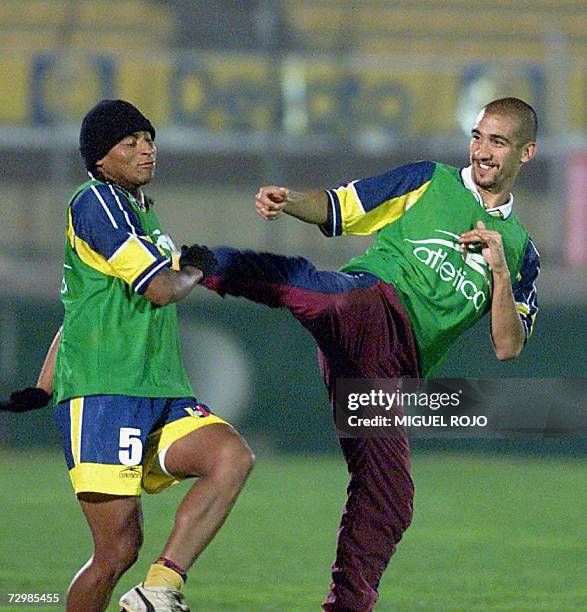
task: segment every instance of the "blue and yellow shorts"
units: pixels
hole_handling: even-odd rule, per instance
[[[167,472],[165,466],[165,454],[173,442],[201,427],[216,423],[227,423],[193,398],[149,398],[114,395],[95,395],[75,398],[58,403],[56,410],[56,422],[61,433],[63,446],[71,480],[76,493],[93,492],[115,495],[140,495],[142,489],[149,493],[157,493],[180,480]]]

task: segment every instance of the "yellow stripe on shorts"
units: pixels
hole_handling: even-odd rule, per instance
[[[92,492],[113,495],[136,496],[140,495],[143,470],[142,466],[129,466],[89,463],[90,462],[77,465],[69,471],[70,477],[75,493]]]
[[[70,440],[73,459],[76,466],[80,463],[81,451],[81,443],[84,400],[83,396],[78,398],[75,398],[70,401]]]

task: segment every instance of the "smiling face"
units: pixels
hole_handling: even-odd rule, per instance
[[[110,149],[108,153],[95,164],[100,171],[104,179],[111,180],[117,184],[131,191],[150,182],[155,174],[157,149],[149,131],[140,131],[126,137]]]
[[[472,168],[472,177],[480,192],[493,195],[491,205],[502,204],[507,200],[521,166],[533,158],[536,150],[536,142],[523,142],[518,119],[512,115],[499,113],[494,113],[483,110],[478,116],[471,133],[470,150],[470,161]]]

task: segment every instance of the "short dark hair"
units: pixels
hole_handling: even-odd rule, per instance
[[[501,99],[493,100],[482,109],[487,113],[501,114],[511,116],[517,119],[519,126],[518,136],[523,143],[532,142],[536,140],[538,127],[538,121],[536,112],[532,106],[520,99],[513,97],[506,97]]]

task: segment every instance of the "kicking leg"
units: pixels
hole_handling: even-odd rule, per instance
[[[215,274],[202,281],[204,286],[222,296],[227,295],[244,298],[273,307],[287,307],[300,323],[309,330],[323,350],[328,351],[328,347],[335,331],[332,325],[332,318],[340,308],[345,308],[346,294],[358,292],[372,288],[378,280],[374,275],[367,273],[345,273],[317,270],[310,261],[302,257],[290,257],[268,253],[260,253],[249,250],[240,250],[228,247],[213,248],[218,264]]]
[[[123,497],[93,493],[80,493],[78,498],[91,530],[94,542],[94,554],[90,560],[73,579],[68,592],[66,608],[67,612],[101,612],[105,610],[109,602],[113,590],[119,579],[136,561],[143,539],[141,502],[138,496]]]
[[[223,296],[227,294],[237,297],[243,297],[273,307],[287,306],[289,288],[297,286],[302,286],[309,283],[311,277],[315,272],[314,266],[307,260],[301,257],[289,257],[267,253],[260,253],[249,250],[240,250],[229,247],[216,247],[213,251],[218,263],[214,274],[202,282],[204,286],[218,293]]]
[[[222,295],[242,296],[269,306],[286,306],[313,335],[320,349],[322,371],[334,407],[336,378],[392,378],[404,375],[418,376],[417,354],[410,324],[395,291],[369,274],[356,275],[317,271],[308,260],[224,248],[214,250],[219,263],[217,275],[205,281],[206,286]],[[409,457],[407,439],[398,437],[382,440],[370,439],[341,441],[350,476],[347,503],[343,513],[331,588],[323,609],[369,611],[376,603],[378,583],[401,536],[410,523],[412,511],[413,485],[409,473]]]
[[[310,261],[302,257],[293,257],[249,250],[241,250],[229,247],[215,247],[213,251],[218,263],[215,273],[203,281],[202,285],[220,294],[246,298],[273,307],[289,307],[296,315],[296,303],[301,295],[307,300],[311,294],[324,296],[374,285],[377,279],[369,273],[350,274],[317,270]],[[305,306],[310,307],[311,302]]]

